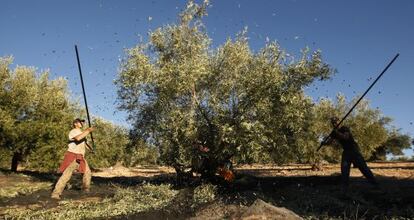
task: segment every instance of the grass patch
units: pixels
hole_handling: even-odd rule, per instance
[[[5,218],[32,219],[81,219],[103,217],[105,218],[118,216],[129,215],[146,211],[160,209],[168,205],[173,198],[177,195],[178,191],[171,189],[171,186],[167,184],[163,185],[156,185],[146,184],[141,186],[132,188],[125,188],[117,187],[115,197],[103,199],[102,201],[80,201],[66,200],[59,202],[59,206],[46,210],[28,210],[24,208],[13,208],[6,211]]]
[[[7,183],[7,185],[3,184],[0,189],[0,199],[11,198],[13,198],[22,195],[27,195],[43,189],[47,189],[51,187],[51,183],[49,182],[44,182],[34,181],[29,177],[25,175],[21,174],[19,174],[15,176],[18,177],[19,181],[15,181]]]

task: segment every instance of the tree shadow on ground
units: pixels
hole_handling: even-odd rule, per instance
[[[364,218],[369,219],[379,217],[397,217],[414,218],[414,212],[414,179],[410,178],[403,179],[381,176],[376,176],[381,185],[380,189],[373,187],[362,177],[351,177],[349,190],[345,193],[342,189],[339,175],[331,175],[333,176],[279,177],[252,177],[252,180],[234,186],[233,192],[229,193],[225,203],[232,204],[237,203],[245,205],[250,205],[258,198],[271,203],[277,206],[285,207],[303,216],[314,216],[319,218],[335,216],[339,218]]]
[[[345,195],[341,189],[340,175],[326,176],[290,176],[258,177],[248,174],[241,173],[232,185],[219,186],[219,198],[225,205],[240,205],[249,206],[257,199],[261,199],[274,205],[288,208],[302,216],[313,216],[317,218],[331,217],[346,218],[363,218],[367,219],[378,218],[382,219],[395,217],[414,218],[414,178],[405,178],[405,179],[381,176],[376,176],[381,186],[381,190],[375,189],[362,177],[352,177],[350,181],[350,189]],[[174,199],[172,203],[163,209],[126,216],[119,217],[119,219],[133,219],[139,217],[150,219],[169,216],[171,218],[188,217],[192,215],[191,201],[192,191],[199,181],[195,185],[185,186],[176,185],[175,174],[162,174],[152,177],[92,177],[93,184],[90,193],[84,194],[79,187],[73,187],[64,191],[63,198],[77,200],[92,198],[101,199],[111,197],[115,194],[116,186],[127,187],[139,186],[144,183],[159,184],[170,184],[180,191],[179,195]],[[50,199],[52,185],[60,175],[58,174],[33,171],[19,171],[19,173],[32,177],[33,181],[44,181],[52,183],[50,189],[43,189],[28,195],[23,195],[13,198],[0,200],[0,207],[17,205],[28,206],[34,204],[40,204],[45,208],[54,207],[58,205],[56,201]],[[81,182],[81,176],[76,174],[73,178],[73,182]],[[11,174],[5,170],[0,171],[6,174]]]

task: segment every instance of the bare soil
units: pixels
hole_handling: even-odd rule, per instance
[[[309,165],[293,164],[283,166],[263,165],[250,165],[236,166],[237,179],[231,185],[219,187],[220,197],[213,202],[200,207],[191,207],[191,193],[194,186],[185,187],[176,185],[175,187],[180,190],[180,194],[171,205],[162,210],[158,210],[126,216],[120,216],[113,219],[183,219],[187,218],[200,219],[213,219],[234,218],[251,205],[257,198],[275,206],[286,208],[305,218],[326,219],[336,218],[341,219],[385,219],[396,218],[414,219],[414,162],[381,162],[368,164],[381,186],[380,190],[371,186],[360,173],[358,169],[353,168],[351,172],[351,187],[346,193],[341,190],[340,179],[340,170],[338,165],[324,165],[323,170],[313,171]],[[95,170],[93,174],[93,185],[90,193],[84,195],[77,184],[81,177],[75,175],[71,189],[65,190],[62,197],[76,202],[89,201],[98,201],[114,195],[115,191],[113,184],[124,186],[133,186],[148,182],[155,184],[166,183],[175,184],[175,174],[173,169],[168,167],[144,167],[127,168],[119,166]],[[22,170],[15,174],[10,173],[5,170],[0,171],[0,188],[27,181],[45,181],[50,182],[50,188],[40,190],[30,194],[19,195],[12,198],[0,198],[0,218],[3,211],[12,207],[26,207],[32,209],[46,209],[59,206],[60,201],[50,199],[50,195],[54,181],[60,176],[56,174]]]

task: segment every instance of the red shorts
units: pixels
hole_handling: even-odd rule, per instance
[[[66,168],[75,160],[79,165],[78,172],[83,173],[85,173],[86,167],[86,162],[82,154],[77,154],[67,151],[64,156],[64,158],[60,166],[59,171],[61,173],[63,173]]]

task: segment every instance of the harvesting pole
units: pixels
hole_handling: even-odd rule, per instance
[[[82,74],[81,67],[77,45],[75,45],[75,49],[76,53],[77,61],[80,77],[82,88],[84,101],[87,115],[88,122],[88,126],[91,127],[91,123],[90,116],[88,108],[87,100],[85,90],[83,78]],[[92,144],[92,152],[95,151],[95,145],[92,132],[90,133]]]
[[[382,76],[399,56],[399,54],[398,52],[395,56],[383,70],[375,80],[368,88],[348,112],[340,121],[332,130],[329,135],[324,138],[317,150],[318,152],[326,142],[331,136],[334,132],[334,130],[338,128],[340,125],[348,116],[354,109],[358,104],[370,90]]]

